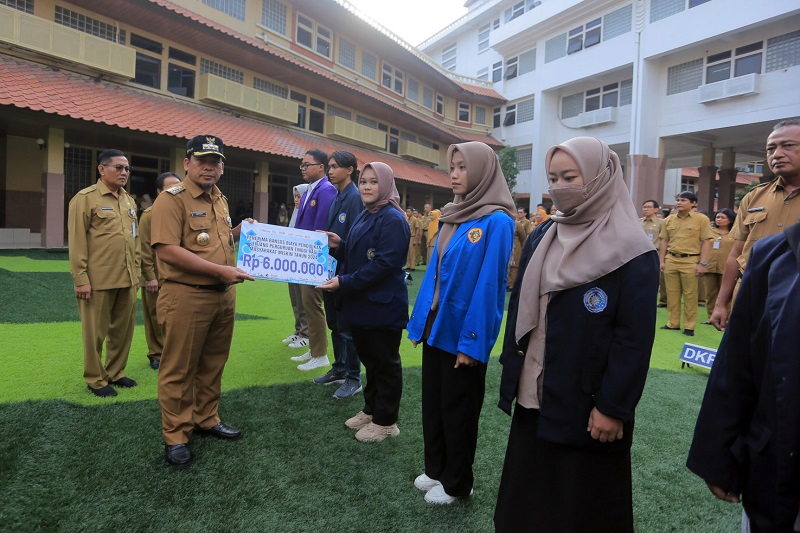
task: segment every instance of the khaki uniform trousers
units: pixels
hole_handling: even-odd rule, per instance
[[[512,289],[516,280],[518,272],[518,263],[513,261],[513,264],[509,264],[508,269],[507,278],[508,276],[507,285],[507,289]]]
[[[426,248],[427,248],[427,256],[426,265],[430,264],[431,258],[435,245],[435,240],[433,244],[428,244]]]
[[[683,295],[684,329],[694,330],[697,322],[698,296],[698,277],[695,271],[700,257],[677,258],[668,254],[665,260],[665,266],[664,273],[667,292],[667,301],[669,318],[667,326],[671,328],[680,328],[681,306],[681,297]]]
[[[324,306],[322,293],[311,285],[301,284],[301,297],[307,320],[310,353],[312,357],[319,357],[327,355],[328,341],[328,329],[324,311]]]
[[[417,265],[418,254],[419,244],[410,244],[409,246],[407,258],[407,263],[406,267],[410,269],[414,269]]]
[[[233,286],[224,292],[196,288],[166,281],[159,294],[157,311],[163,334],[163,347],[158,378],[158,398],[162,412],[162,428],[165,445],[187,444],[194,428],[208,429],[220,422],[218,409],[221,392],[221,377],[229,354],[234,325],[236,291]]]
[[[159,361],[163,350],[163,342],[161,326],[158,321],[157,316],[157,307],[158,293],[149,293],[143,285],[141,290],[143,318],[144,322],[145,336],[148,349],[147,357],[151,360]]]
[[[135,325],[136,291],[135,286],[125,288],[98,290],[93,289],[89,300],[78,300],[78,310],[81,318],[84,353],[84,379],[91,388],[98,389],[125,376],[124,370],[127,363]],[[105,365],[101,360],[104,341],[106,345]]]

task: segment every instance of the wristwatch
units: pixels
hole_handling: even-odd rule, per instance
[[[705,267],[707,267],[709,263],[706,261],[701,261],[703,260],[699,261],[699,265],[701,265]]]

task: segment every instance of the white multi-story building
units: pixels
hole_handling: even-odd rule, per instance
[[[546,193],[543,160],[549,147],[573,136],[586,135],[602,138],[621,156],[635,203],[652,197],[669,204],[682,185],[679,179],[664,179],[682,167],[699,167],[697,190],[702,208],[710,209],[717,194],[720,207],[732,204],[737,164],[764,159],[765,140],[775,122],[800,114],[800,1],[794,0],[555,0],[467,0],[468,13],[420,45],[421,50],[445,67],[461,74],[494,81],[494,88],[508,99],[507,104],[493,110],[494,137],[518,149],[520,173],[516,192],[531,194],[531,204],[539,203]]]

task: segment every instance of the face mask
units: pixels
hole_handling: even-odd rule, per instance
[[[567,184],[548,189],[548,192],[557,210],[566,214],[572,211],[585,202],[588,197],[594,192],[598,184],[597,180],[610,170],[610,160],[604,170],[594,178],[584,185],[579,185]]]

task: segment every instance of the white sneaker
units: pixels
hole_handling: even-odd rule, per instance
[[[466,499],[448,495],[445,491],[444,487],[440,484],[438,484],[426,493],[424,498],[427,503],[448,505],[453,503],[460,499]],[[471,489],[469,496],[474,495],[474,490]]]
[[[366,443],[372,443],[382,441],[388,437],[395,437],[399,435],[400,431],[396,423],[389,426],[383,426],[370,422],[359,430],[355,435],[355,437],[358,441]]]
[[[299,364],[297,368],[302,371],[306,371],[326,367],[330,365],[327,354],[324,356],[314,357],[310,357],[306,363],[300,365]]]
[[[355,429],[356,430],[360,429],[368,424],[372,421],[372,415],[368,415],[361,411],[353,417],[349,419],[345,422],[345,426],[351,429]]]
[[[440,482],[431,478],[424,473],[423,473],[414,480],[414,484],[416,488],[422,491],[426,492],[441,484]]]
[[[289,344],[294,342],[301,338],[299,335],[293,334],[283,339],[281,342],[285,344]]]
[[[310,350],[305,353],[302,355],[289,358],[293,361],[300,362],[304,362],[309,361],[312,357],[311,355]]]
[[[292,342],[287,345],[291,348],[297,348],[304,347],[308,346],[310,342],[308,338],[304,337],[299,337],[299,338]]]

